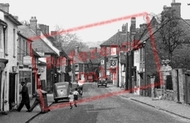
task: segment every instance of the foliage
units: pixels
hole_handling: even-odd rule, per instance
[[[174,11],[171,7],[171,9],[167,11],[163,11],[161,15],[161,27],[158,32],[160,33],[158,34],[160,34],[158,38],[160,38],[162,41],[164,45],[161,45],[163,46],[159,48],[162,49],[167,53],[167,58],[171,60],[172,62],[172,56],[174,51],[177,47],[183,43],[182,40],[182,36],[185,36],[184,30],[185,29],[181,28],[180,23],[181,18],[177,17],[175,13],[175,9]]]
[[[65,33],[63,34],[59,33],[57,37],[59,42],[62,42],[62,47],[63,49],[67,54],[75,50],[77,45],[79,48],[80,49],[83,51],[89,50],[89,48],[85,43],[81,42],[81,40],[77,34],[75,33]],[[64,31],[63,29],[58,26],[56,26],[56,31],[60,32]]]

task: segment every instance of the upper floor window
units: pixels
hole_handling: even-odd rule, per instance
[[[0,27],[0,48],[2,48],[3,35],[3,30],[1,25]]]
[[[16,54],[16,33],[14,28],[13,30],[13,55],[15,58]]]
[[[8,27],[5,31],[5,35],[4,46],[5,44],[4,50],[6,57],[8,54],[8,29],[9,29]]]
[[[117,49],[118,48],[114,47],[109,48],[111,49],[111,55],[117,55]]]

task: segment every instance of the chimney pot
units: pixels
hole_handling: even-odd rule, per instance
[[[36,16],[34,19],[33,15],[30,20],[30,27],[37,35],[37,21]]]

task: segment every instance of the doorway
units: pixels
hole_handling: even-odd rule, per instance
[[[13,73],[9,73],[9,108],[11,111],[13,104],[14,102],[15,104],[15,74]]]

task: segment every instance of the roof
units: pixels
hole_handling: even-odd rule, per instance
[[[91,63],[95,64],[100,63],[101,59],[100,53],[91,51],[86,52],[80,51],[78,54],[78,55],[73,56],[73,58],[75,63]]]
[[[49,46],[58,56],[60,51],[51,43],[51,42],[46,36],[45,37],[41,31],[40,35],[41,39],[47,44],[45,45]],[[43,38],[42,39],[42,37],[43,37]]]
[[[0,9],[1,12],[3,12],[5,17],[6,17],[12,22],[17,25],[22,25],[22,23],[17,20],[14,16],[9,13],[5,12],[4,10]]]
[[[35,41],[32,42],[32,47],[35,51],[47,53],[53,53],[57,54],[52,48],[51,50],[51,46],[50,48],[41,38],[36,38]]]
[[[0,25],[7,26],[7,23],[0,19]]]
[[[18,26],[18,34],[32,41],[33,41],[32,38],[36,36],[35,32],[30,28],[29,27],[25,25],[20,25],[22,26]],[[35,39],[38,40],[40,39]]]
[[[68,57],[63,48],[62,47],[62,43],[60,42],[58,42],[54,39],[55,38],[49,35],[45,36],[47,37],[48,40],[49,38],[49,42],[50,40],[53,45],[54,46],[61,52],[60,55],[62,55],[67,58],[68,58]]]
[[[128,38],[126,33],[120,31],[118,32],[111,37],[100,45],[100,47],[106,46],[105,47],[113,46],[117,46],[122,44],[123,43],[128,41]]]
[[[35,49],[32,49],[32,53],[34,53],[32,55],[37,57],[41,57],[40,56],[36,51],[33,50]]]

